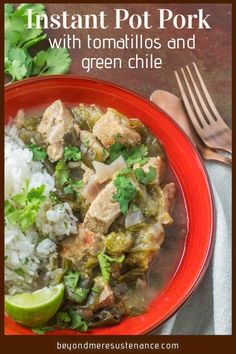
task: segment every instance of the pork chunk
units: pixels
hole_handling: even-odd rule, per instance
[[[165,209],[170,215],[172,212],[172,211],[174,204],[176,196],[176,187],[174,183],[169,183],[168,185],[167,183],[163,189],[163,191],[165,198]]]
[[[95,199],[104,187],[105,185],[105,183],[100,183],[98,180],[96,175],[94,174],[89,178],[88,182],[84,188],[82,192],[82,196],[90,203]]]
[[[59,251],[60,254],[63,259],[68,259],[72,261],[73,267],[80,268],[87,259],[92,256],[96,256],[98,249],[97,249],[100,238],[99,234],[96,234],[88,229],[82,224],[79,227],[78,234],[70,236],[64,239],[61,243]]]
[[[173,223],[173,219],[171,216],[172,210],[174,205],[176,194],[176,187],[174,183],[170,183],[166,185],[165,185],[162,191],[161,190],[161,195],[160,202],[161,200],[161,205],[159,213],[159,219],[163,225],[169,225]]]
[[[106,148],[108,147],[117,141],[121,143],[126,144],[131,146],[135,146],[141,142],[141,138],[138,132],[131,127],[129,119],[124,116],[115,110],[110,108],[108,108],[107,112],[96,122],[93,129],[93,133],[97,138]]]
[[[106,159],[109,155],[107,151],[91,132],[83,130],[81,130],[80,133],[80,137],[81,143],[83,146],[82,154],[83,154],[93,160],[101,161],[105,161]]]
[[[83,181],[85,185],[89,182],[90,178],[94,175],[94,171],[90,168],[88,167],[83,163],[81,163],[81,167],[84,172],[83,179]]]
[[[112,181],[105,186],[105,187],[97,196],[92,203],[89,208],[85,217],[84,222],[85,227],[94,232],[98,232],[102,234],[106,234],[109,228],[114,221],[120,214],[120,206],[117,201],[113,200],[113,196],[116,192],[116,188]]]
[[[156,178],[149,184],[159,184],[164,173],[165,168],[165,164],[161,158],[161,157],[157,156],[159,157],[151,157],[147,163],[145,165],[141,166],[138,163],[134,165],[134,169],[142,167],[145,173],[149,172],[149,169],[151,166],[155,168],[156,170]]]
[[[41,121],[37,128],[38,132],[42,134],[44,141],[47,146],[47,152],[49,157],[51,161],[56,161],[63,156],[64,138],[73,128],[77,135],[79,134],[79,127],[75,124],[72,116],[69,111],[65,108],[64,104],[59,100],[57,100],[47,108],[44,113]]]

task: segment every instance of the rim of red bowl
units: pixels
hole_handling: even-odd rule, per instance
[[[156,111],[169,121],[174,128],[178,130],[182,137],[191,147],[193,154],[198,161],[198,168],[200,168],[202,176],[205,178],[205,185],[209,200],[210,212],[208,236],[208,244],[205,250],[205,257],[202,263],[192,281],[192,285],[189,289],[176,304],[173,309],[166,313],[159,322],[153,323],[148,326],[141,332],[137,333],[112,333],[112,328],[117,327],[103,327],[111,330],[106,333],[106,335],[136,334],[141,335],[150,333],[165,322],[179,310],[195,291],[204,276],[210,261],[213,249],[215,237],[215,212],[213,192],[209,177],[200,155],[196,148],[192,143],[185,133],[171,117],[150,101],[134,92],[118,85],[106,81],[68,74],[66,75],[53,75],[42,77],[38,77],[25,79],[18,82],[5,85],[5,90],[4,99],[11,90],[18,90],[25,86],[53,80],[65,81],[70,80],[78,80],[81,82],[100,85],[104,85],[111,88],[133,97],[147,105]],[[5,334],[11,334],[34,335],[31,330],[28,329],[17,324],[5,315]],[[76,335],[81,333],[69,330],[55,330],[55,331],[48,333],[54,335]],[[170,286],[173,279],[178,271],[183,259],[185,256],[185,248],[180,260],[177,268],[172,278],[167,286]],[[103,331],[102,331],[96,329],[85,333],[87,335],[104,335]],[[184,197],[186,210],[188,215],[185,196],[181,183],[178,181]],[[130,318],[127,318],[123,321],[129,321]],[[138,320],[140,316],[134,318]],[[178,174],[176,174],[177,180],[178,178]]]

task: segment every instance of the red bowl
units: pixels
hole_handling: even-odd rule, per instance
[[[137,335],[148,333],[173,315],[194,291],[205,273],[210,259],[214,236],[214,216],[213,199],[207,174],[197,151],[183,132],[170,118],[151,103],[143,98],[127,90],[109,83],[90,79],[67,75],[28,79],[5,87],[5,123],[15,116],[19,108],[29,110],[40,107],[45,107],[59,98],[66,104],[74,104],[79,102],[96,104],[101,106],[114,108],[130,117],[137,117],[146,124],[163,144],[171,167],[174,171],[181,187],[185,201],[188,221],[188,233],[186,239],[185,248],[179,265],[174,275],[159,295],[152,300],[148,312],[137,317],[126,318],[117,326],[101,328],[90,330],[87,334],[98,335]],[[33,334],[30,330],[15,323],[6,316],[5,321],[5,334]],[[49,332],[52,334],[70,334],[74,335],[80,333],[69,330]]]

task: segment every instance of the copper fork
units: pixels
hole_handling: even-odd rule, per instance
[[[194,73],[193,75],[188,65],[186,65],[186,69],[181,68],[181,71],[183,79],[180,79],[181,75],[175,70],[175,74],[180,91],[185,107],[194,127],[202,141],[210,148],[223,150],[232,153],[232,133],[230,128],[226,124],[220,115],[215,106],[198,69],[195,63],[193,63]]]

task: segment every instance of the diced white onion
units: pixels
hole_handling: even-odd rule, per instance
[[[88,149],[85,145],[81,144],[80,146],[80,150],[82,154],[86,154],[86,153]]]
[[[123,157],[121,156],[120,155],[117,159],[112,162],[109,166],[113,168],[115,171],[115,172],[119,170],[127,167],[127,165]]]
[[[95,170],[95,174],[91,176],[87,184],[84,188],[81,194],[84,198],[90,202],[91,202],[96,198],[98,194],[104,187],[103,183],[109,179],[110,178],[111,178],[114,173],[123,168],[127,167],[127,166],[123,158],[123,157],[120,156],[114,161],[109,165],[107,165],[101,162],[97,161],[93,161],[92,163]]]
[[[93,161],[92,163],[96,173],[98,181],[101,183],[102,183],[108,179],[113,175],[114,171],[115,170],[111,167],[110,166],[98,161]]]
[[[92,175],[89,179],[88,183],[87,184],[84,188],[81,194],[87,201],[91,202],[96,198],[98,194],[104,187],[98,180],[97,177],[97,175]]]
[[[141,224],[143,221],[144,220],[143,215],[141,211],[137,211],[133,212],[130,208],[126,216],[125,221],[125,228],[129,228],[136,225]]]
[[[158,234],[159,232],[163,230],[162,224],[158,221],[159,222],[157,222],[153,224],[149,227],[149,232],[154,235]]]
[[[119,157],[109,165],[107,165],[101,162],[97,161],[93,161],[93,166],[94,168],[99,182],[102,183],[106,181],[108,179],[117,171],[123,168],[127,167],[127,166],[122,156]]]

